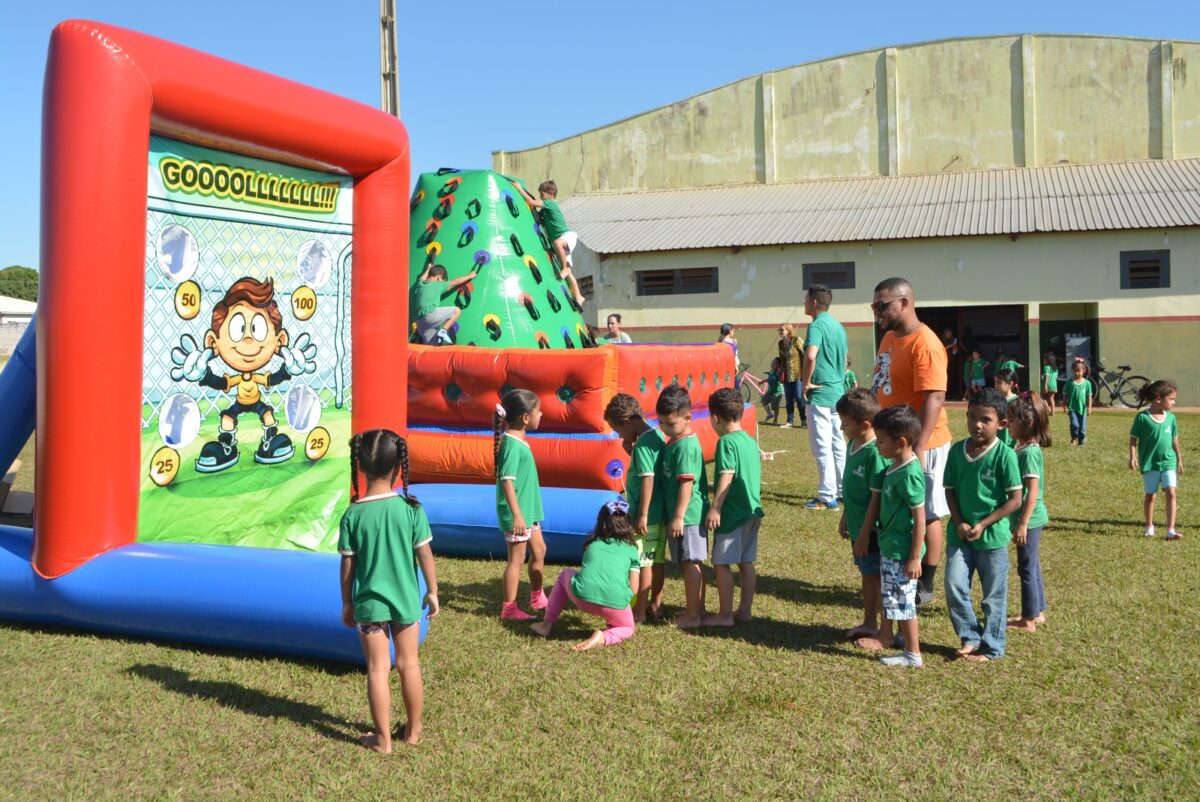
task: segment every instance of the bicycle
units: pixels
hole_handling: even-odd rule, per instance
[[[765,394],[767,382],[756,377],[750,372],[750,364],[742,362],[738,364],[735,385],[739,385],[741,394],[745,404],[755,404],[760,397]]]
[[[1125,375],[1133,368],[1128,365],[1120,365],[1115,372],[1108,369],[1097,359],[1094,363],[1094,370],[1088,378],[1092,385],[1092,396],[1099,403],[1101,387],[1109,393],[1108,407],[1120,406],[1135,409],[1141,406],[1140,391],[1151,382],[1147,377],[1139,375]]]

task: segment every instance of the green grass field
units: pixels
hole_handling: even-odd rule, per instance
[[[668,626],[647,626],[622,646],[573,655],[568,646],[596,623],[569,611],[548,643],[498,621],[500,563],[439,558],[443,608],[422,651],[427,695],[425,742],[386,759],[364,752],[354,741],[368,726],[364,674],[353,667],[0,623],[0,798],[675,799],[848,799],[916,797],[924,799],[1195,799],[1200,793],[1200,722],[1195,638],[1200,576],[1197,485],[1190,472],[1183,477],[1181,543],[1142,538],[1140,480],[1125,468],[1129,414],[1095,414],[1087,449],[1056,446],[1047,452],[1047,501],[1054,523],[1043,540],[1049,621],[1037,634],[1011,634],[1007,658],[982,667],[950,660],[955,641],[941,597],[920,619],[927,667],[920,671],[888,670],[840,637],[858,618],[857,576],[832,515],[801,510],[816,481],[803,430],[766,430],[763,448],[788,451],[764,465],[765,508],[756,621],[729,631],[683,634]],[[1180,415],[1188,467],[1200,466],[1200,415]],[[668,603],[682,602],[678,578],[668,581]],[[1010,609],[1018,607],[1015,572],[1010,589]],[[955,430],[964,431],[960,409],[952,413]]]

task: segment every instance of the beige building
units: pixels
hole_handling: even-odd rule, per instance
[[[1200,397],[1200,183],[1200,43],[1103,37],[1014,35],[935,42],[859,53],[753,76],[685,100],[538,148],[493,153],[494,169],[535,184],[548,177],[556,179],[568,221],[581,237],[576,269],[590,291],[596,323],[617,310],[636,340],[712,340],[723,321],[738,326],[743,360],[763,370],[772,355],[777,324],[803,321],[802,289],[812,281],[835,287],[835,315],[848,326],[858,376],[869,374],[875,334],[867,305],[878,280],[900,274],[915,284],[923,319],[977,345],[989,358],[1002,349],[1034,367],[1049,347],[1061,355],[1070,335],[1083,335],[1105,365],[1130,364],[1136,373],[1176,378],[1185,404]]]

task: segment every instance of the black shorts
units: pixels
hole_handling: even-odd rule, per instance
[[[242,414],[250,413],[258,416],[261,421],[268,412],[273,413],[273,408],[260,400],[252,405],[245,405],[235,401],[229,408],[221,412],[221,416],[231,418],[235,423]]]

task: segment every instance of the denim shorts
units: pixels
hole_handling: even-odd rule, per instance
[[[875,577],[880,576],[880,555],[878,545],[878,533],[877,528],[873,528],[870,534],[870,542],[868,548],[868,553],[862,557],[853,557],[854,561],[861,575],[865,577]]]
[[[1142,474],[1144,486],[1144,490],[1146,494],[1154,494],[1160,489],[1177,488],[1177,474],[1176,470],[1165,470],[1163,471],[1147,471]]]
[[[880,570],[882,593],[882,605],[887,619],[895,621],[911,620],[917,617],[916,596],[917,580],[908,578],[905,573],[904,562],[882,557],[880,561]]]

